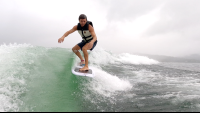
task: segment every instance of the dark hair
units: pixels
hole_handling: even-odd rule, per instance
[[[79,17],[79,21],[81,19],[86,19],[87,21],[87,18],[85,14],[81,14]]]

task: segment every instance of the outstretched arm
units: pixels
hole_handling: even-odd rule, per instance
[[[70,30],[68,31],[60,38],[58,40],[59,43],[63,42],[65,37],[66,37],[70,34],[77,30],[77,25],[75,26]]]

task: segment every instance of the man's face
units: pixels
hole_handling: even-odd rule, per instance
[[[86,24],[87,20],[85,19],[80,19],[79,22],[82,27]]]

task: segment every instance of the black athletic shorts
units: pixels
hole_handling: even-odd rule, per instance
[[[83,41],[77,44],[81,49],[82,51],[82,47],[87,43],[83,40],[81,40]],[[97,44],[97,40],[96,40],[93,45],[93,46],[90,50],[92,51],[96,45]]]

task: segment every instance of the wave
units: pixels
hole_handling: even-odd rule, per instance
[[[27,98],[35,100],[37,98],[33,98],[33,95],[27,93],[32,90],[39,90],[39,86],[48,88],[44,85],[49,83],[47,82],[53,82],[56,84],[65,84],[65,83],[62,77],[70,81],[68,85],[73,85],[72,78],[71,69],[72,64],[77,63],[79,59],[70,49],[51,47],[51,48],[36,46],[29,44],[13,44],[5,45],[7,44],[0,45],[0,112],[12,111],[16,112],[22,110],[22,106],[29,107],[33,104],[29,102],[27,106],[22,97],[30,95]],[[142,64],[149,65],[158,63],[159,62],[148,58],[149,57],[134,55],[129,53],[115,54],[98,47],[93,51],[89,53],[89,60],[90,66],[93,66],[96,75],[94,79],[90,80],[86,83],[80,84],[85,87],[82,90],[85,96],[83,98],[90,100],[92,99],[94,95],[97,96],[109,98],[116,94],[116,92],[121,92],[128,91],[132,88],[132,84],[126,79],[118,77],[117,76],[102,69],[100,65],[113,64],[124,64],[122,63],[131,64]],[[24,111],[31,111],[32,108],[24,108]],[[68,95],[71,96],[70,92],[76,89],[69,89]],[[54,88],[56,89],[50,89],[55,92],[61,88]],[[28,85],[32,84],[32,89],[28,89]],[[95,99],[96,103],[101,100]],[[61,93],[66,94],[65,92],[59,91]],[[59,77],[55,79],[50,79],[55,77]],[[38,78],[36,82],[32,81]],[[58,82],[54,80],[63,80]],[[47,77],[50,80],[45,80]],[[86,91],[92,92],[91,94]],[[68,108],[70,109],[70,105]]]
[[[127,53],[115,54],[102,48],[95,48],[95,51],[91,52],[89,58],[90,61],[95,64],[104,64],[104,65],[109,63],[112,64],[132,64],[137,65],[141,64],[148,65],[157,64],[160,62],[153,59],[151,59],[146,56],[135,55],[130,53]]]
[[[16,44],[10,44],[8,45],[4,44],[0,46],[0,110],[1,112],[10,111],[15,111],[15,112],[19,110],[19,106],[23,104],[19,97],[22,94],[26,91],[25,86],[26,86],[26,82],[25,78],[26,78],[30,71],[30,70],[24,67],[24,64],[30,64],[30,66],[33,62],[33,59],[29,58],[31,55],[31,51],[30,53],[24,49],[26,49],[32,47],[34,47],[28,44],[18,44],[14,43]]]

